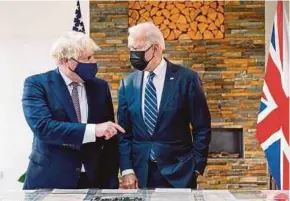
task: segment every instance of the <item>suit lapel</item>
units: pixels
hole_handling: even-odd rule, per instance
[[[93,108],[96,104],[93,103],[96,102],[96,98],[94,96],[97,92],[95,88],[94,89],[94,85],[88,82],[85,83],[85,84],[87,100],[88,108],[88,118],[87,122],[89,123],[92,122],[92,111],[96,111]]]
[[[157,124],[158,126],[158,123],[162,114],[166,108],[166,107],[168,103],[171,99],[172,95],[175,93],[177,85],[176,85],[178,77],[177,69],[175,68],[173,64],[166,60],[167,64],[167,66],[165,78],[163,90],[161,99],[161,103],[160,103],[158,119]]]
[[[138,71],[135,79],[134,80],[134,91],[136,104],[136,108],[138,108],[138,113],[139,115],[142,120],[142,124],[144,124],[144,126],[142,127],[146,128],[146,126],[144,122],[142,111],[142,99],[143,83],[143,78],[144,72]]]
[[[51,83],[53,90],[52,90],[62,104],[67,114],[71,121],[72,122],[78,122],[76,114],[72,100],[70,94],[64,81],[60,74],[59,69],[56,69],[53,73],[51,79],[52,82]]]

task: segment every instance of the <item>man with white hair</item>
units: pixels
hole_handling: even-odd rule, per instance
[[[118,123],[127,131],[124,135],[119,135],[119,149],[120,165],[122,176],[122,185],[126,188],[192,188],[196,188],[196,182],[198,174],[203,174],[207,161],[209,143],[211,138],[210,115],[205,96],[201,86],[201,82],[197,73],[185,68],[181,67],[170,62],[162,56],[162,52],[165,48],[165,44],[163,36],[160,30],[152,22],[145,22],[129,28],[128,45],[130,52],[130,59],[132,66],[137,70],[121,81],[119,93]],[[194,130],[191,131],[190,124]]]
[[[114,119],[114,114],[112,101],[109,87],[106,81],[96,78],[97,68],[97,64],[93,54],[100,49],[93,41],[90,37],[82,33],[76,32],[69,32],[68,34],[58,39],[55,43],[52,49],[52,56],[55,61],[58,68],[54,70],[41,74],[30,76],[25,81],[22,101],[25,118],[34,135],[33,140],[32,151],[28,168],[26,174],[24,189],[54,188],[70,189],[77,188],[118,188],[118,144],[116,135],[117,131],[125,133],[124,129],[117,124],[113,123]]]

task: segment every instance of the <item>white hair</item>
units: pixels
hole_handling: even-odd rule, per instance
[[[165,47],[165,43],[163,35],[159,28],[153,23],[151,22],[144,22],[139,24],[138,24],[129,28],[129,37],[135,36],[137,34],[144,36],[146,42],[155,43],[159,44],[164,51]]]
[[[65,35],[57,39],[53,45],[51,51],[51,55],[53,59],[54,59],[56,63],[59,63],[61,59],[68,59],[73,58],[77,59],[81,54],[83,52],[93,52],[100,50],[100,47],[96,45],[96,44],[90,37],[85,34],[80,32],[70,31]]]

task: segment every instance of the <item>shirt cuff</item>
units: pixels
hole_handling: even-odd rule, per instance
[[[124,176],[130,174],[135,174],[133,169],[127,169],[123,171],[122,172],[122,176]]]
[[[96,125],[94,124],[87,124],[86,127],[83,140],[83,144],[88,143],[95,142],[96,140],[95,131],[96,127],[95,129]]]

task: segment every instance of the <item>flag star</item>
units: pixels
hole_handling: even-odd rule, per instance
[[[84,30],[83,29],[83,28],[80,24],[78,27],[79,32],[80,31]]]

